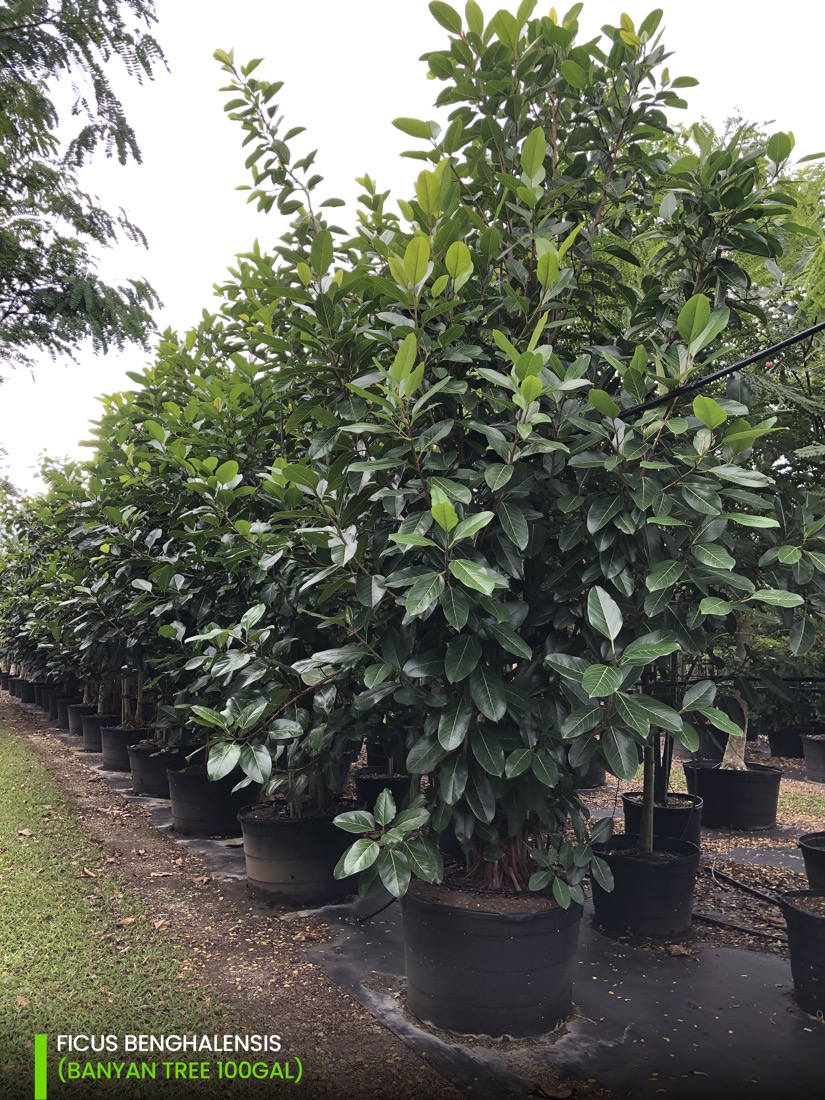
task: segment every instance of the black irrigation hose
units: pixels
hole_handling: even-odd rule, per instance
[[[825,330],[825,320],[800,332],[768,348],[753,354],[728,367],[719,370],[694,381],[677,387],[672,390],[622,412],[619,417],[624,421],[634,418],[651,409],[702,389],[753,364],[778,353],[805,339]]]
[[[772,933],[754,929],[695,911],[691,914],[693,920],[725,929],[733,930],[747,935],[787,943],[787,936],[779,931]]]
[[[762,892],[748,885],[735,877],[724,872],[711,865],[705,869],[712,877],[717,878],[749,894],[774,906],[779,906],[780,904],[776,898]]]

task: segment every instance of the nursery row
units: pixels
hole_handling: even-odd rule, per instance
[[[263,820],[276,818],[291,835],[331,838],[336,888],[407,895],[430,971],[407,969],[412,1011],[460,1030],[538,1033],[564,1016],[587,875],[599,899],[618,881],[610,821],[592,823],[579,793],[593,767],[627,780],[644,764],[643,801],[633,849],[649,862],[655,847],[654,810],[667,806],[674,745],[695,753],[702,738],[728,737],[722,771],[753,776],[742,755],[750,717],[815,733],[821,653],[816,631],[825,605],[825,496],[819,487],[814,419],[801,417],[799,391],[814,341],[784,352],[777,373],[733,376],[686,392],[700,377],[804,328],[810,296],[805,274],[819,241],[819,180],[790,169],[791,135],[670,129],[666,111],[684,106],[657,31],[662,12],[605,29],[605,49],[578,41],[578,5],[563,19],[535,16],[531,0],[487,22],[472,0],[464,19],[445,2],[430,5],[450,41],[426,57],[450,125],[398,118],[423,169],[399,217],[368,175],[350,231],[326,219],[339,200],[323,196],[313,154],[297,155],[300,126],[285,132],[274,99],[280,89],[221,51],[230,115],[243,129],[253,202],[293,219],[271,254],[254,247],[221,286],[221,309],[181,339],[168,332],[132,390],[104,399],[89,462],[47,469],[48,493],[28,500],[5,493],[0,528],[0,659],[24,698],[39,696],[120,768],[140,759],[164,783],[164,756],[191,764],[167,775],[179,823],[198,821],[195,788],[207,775],[212,810],[225,787],[257,847],[251,879],[267,880]],[[350,770],[365,750],[382,758],[378,796],[353,803]],[[465,956],[466,922],[477,916],[490,933],[479,959]],[[314,878],[311,857],[288,857],[289,882]],[[513,984],[491,993],[490,959]],[[461,857],[445,877],[443,849]],[[653,861],[680,868],[683,852]]]

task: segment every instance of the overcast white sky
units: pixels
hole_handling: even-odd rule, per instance
[[[422,52],[443,46],[447,35],[432,19],[423,0],[158,0],[158,37],[168,57],[170,71],[140,89],[119,72],[116,80],[142,148],[144,165],[125,168],[98,161],[85,182],[110,207],[124,206],[149,237],[149,252],[125,247],[108,252],[100,269],[111,280],[145,275],[165,301],[157,324],[183,330],[195,323],[203,308],[215,309],[212,290],[236,255],[257,239],[267,248],[283,230],[275,216],[257,216],[234,188],[245,181],[240,128],[223,117],[222,72],[211,56],[215,48],[235,49],[236,60],[265,57],[260,76],[286,81],[278,101],[290,125],[306,125],[308,148],[318,148],[317,168],[325,177],[326,194],[351,200],[357,191],[352,179],[366,172],[404,198],[420,165],[397,155],[415,143],[390,126],[395,116],[435,117],[430,105],[442,84],[426,80]],[[773,129],[792,130],[797,140],[796,156],[825,149],[821,87],[825,8],[808,0],[787,0],[780,4],[751,0],[660,0],[672,75],[696,76],[701,84],[683,93],[690,103],[684,122],[704,116],[716,124],[735,111],[756,122],[776,120]],[[33,377],[19,370],[0,385],[0,441],[8,450],[7,470],[14,483],[27,490],[39,487],[33,473],[40,455],[89,455],[78,443],[99,411],[96,396],[130,386],[124,372],[142,367],[147,353],[132,350],[99,358],[81,351],[79,364],[43,362]],[[580,20],[589,36],[627,10],[638,24],[650,9],[624,0],[586,0]],[[515,11],[518,0],[495,4],[481,2],[488,19],[501,5]],[[336,221],[348,225],[348,210],[339,210]]]

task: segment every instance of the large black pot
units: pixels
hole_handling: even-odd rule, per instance
[[[18,693],[18,687],[20,680],[20,678],[16,676],[9,676],[8,686],[9,694],[13,697],[17,697]]]
[[[804,754],[807,778],[811,781],[825,783],[825,736],[821,735],[802,734],[801,738]]]
[[[614,880],[614,889],[608,893],[592,878],[593,903],[597,920],[603,927],[616,932],[628,931],[642,935],[665,936],[685,931],[691,924],[694,889],[700,855],[698,845],[666,837],[654,837],[652,853],[646,855],[632,851],[638,844],[638,836],[617,836],[603,844],[595,845],[594,850],[610,867]]]
[[[402,902],[407,984],[407,1007],[416,1017],[438,1027],[462,1033],[525,1037],[549,1033],[569,1015],[582,907],[572,904],[567,910],[551,905],[528,912],[501,912],[469,910],[449,902],[451,891],[434,888],[437,893],[420,896],[414,883]]]
[[[103,768],[114,771],[130,772],[131,768],[128,750],[128,746],[144,740],[150,732],[149,727],[127,728],[120,726],[100,726],[102,761]]]
[[[702,823],[705,827],[744,830],[756,830],[772,828],[776,823],[781,774],[780,769],[758,764],[748,764],[745,771],[722,769],[716,764],[700,761],[683,763],[688,791],[703,798]]]
[[[319,904],[338,901],[352,894],[357,886],[353,878],[337,880],[333,877],[333,869],[353,838],[333,824],[333,816],[294,818],[279,813],[277,805],[265,804],[246,808],[238,814],[244,840],[244,851],[248,884],[256,892],[278,902],[304,904]]]
[[[69,733],[78,737],[82,737],[82,727],[81,720],[83,715],[93,714],[96,709],[96,704],[71,704],[67,707],[68,725]]]
[[[169,786],[173,827],[181,833],[196,836],[239,836],[242,832],[237,813],[256,800],[260,792],[260,785],[252,784],[232,794],[233,787],[245,776],[239,768],[218,781],[209,781],[205,766],[198,765],[168,771]]]
[[[120,714],[102,715],[95,713],[81,715],[81,724],[83,743],[82,747],[84,751],[100,753],[102,750],[100,729],[104,727],[116,726],[120,719]]]
[[[8,691],[10,674],[7,672],[0,672],[0,689]]]
[[[48,691],[47,702],[48,716],[52,721],[56,722],[58,715],[58,702],[61,697],[65,695],[64,689],[60,688],[56,688]],[[68,701],[74,701],[72,698]]]
[[[358,767],[353,773],[357,801],[372,811],[378,797],[384,789],[388,789],[391,793],[398,809],[407,802],[410,791],[410,777],[387,776],[385,767]]]
[[[58,728],[65,730],[69,729],[68,705],[74,705],[80,701],[74,696],[58,696],[56,703],[56,724]]]
[[[806,899],[822,899],[825,903],[825,891],[792,891],[780,895],[779,900],[786,920],[794,990],[797,1003],[802,1010],[814,1016],[825,1014],[825,915],[808,911],[799,906]]]
[[[655,806],[653,816],[653,834],[658,836],[687,841],[701,848],[701,837],[702,799],[696,795],[668,793],[668,806]],[[642,813],[641,792],[627,792],[622,794],[622,800],[626,835],[638,835],[641,829]]]
[[[34,693],[36,688],[32,681],[22,679],[18,681],[18,696],[22,703],[34,704],[35,699]]]
[[[185,766],[187,753],[193,751],[194,746],[183,746],[163,752],[156,741],[140,741],[129,745],[127,749],[134,789],[135,793],[150,796],[169,798],[169,785],[167,769],[175,769]]]
[[[802,852],[809,886],[811,890],[825,890],[825,832],[812,832],[801,836],[798,841],[798,845]]]
[[[768,739],[770,747],[770,753],[772,757],[787,758],[803,758],[802,734],[810,732],[808,727],[794,726],[796,727],[769,728],[768,733]]]

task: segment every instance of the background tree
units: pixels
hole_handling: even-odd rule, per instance
[[[91,338],[95,351],[130,342],[145,344],[157,295],[145,280],[131,280],[120,286],[109,285],[95,273],[95,250],[112,244],[121,235],[145,245],[145,238],[124,212],[110,213],[80,186],[80,169],[97,150],[122,162],[140,159],[140,150],[109,77],[110,62],[118,58],[132,78],[149,79],[164,56],[149,30],[155,21],[154,0],[11,0],[0,7],[0,364],[29,363],[34,350],[44,350],[53,356],[72,354],[80,340]],[[79,123],[73,132],[57,107],[68,85],[73,93],[69,115]]]

